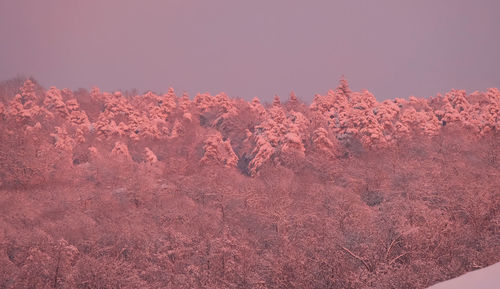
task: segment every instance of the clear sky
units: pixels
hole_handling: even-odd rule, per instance
[[[198,92],[217,93],[223,91],[231,96],[249,99],[257,95],[268,102],[275,93],[285,98],[293,90],[303,100],[310,101],[315,93],[323,93],[336,86],[341,75],[345,75],[354,90],[365,88],[373,92],[379,100],[393,97],[428,96],[454,88],[465,89],[470,92],[500,86],[500,0],[461,1],[457,0],[347,0],[343,1],[241,0],[84,0],[0,0],[0,81],[21,74],[35,77],[42,85],[73,88],[98,86],[106,90],[137,88],[141,92],[148,89],[163,93],[170,85],[178,92],[186,91],[192,96]]]

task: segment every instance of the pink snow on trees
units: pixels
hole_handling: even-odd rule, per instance
[[[281,101],[279,95],[275,95],[272,103],[273,106],[281,106]]]
[[[170,134],[169,138],[178,138],[178,137],[183,135],[184,133],[184,127],[182,123],[177,119],[176,119],[170,132]]]
[[[71,99],[66,102],[66,106],[67,110],[69,113],[69,120],[74,124],[88,127],[90,124],[87,114],[85,112],[81,111],[77,100],[75,99]]]
[[[351,94],[350,103],[350,109],[347,113],[346,121],[342,123],[344,128],[339,131],[348,135],[353,135],[359,137],[362,143],[366,148],[379,147],[383,147],[386,145],[387,141],[383,133],[383,127],[377,120],[374,111],[376,107],[377,103],[373,95],[369,92],[365,90],[360,93],[356,92]]]
[[[287,154],[291,154],[298,157],[305,157],[305,152],[304,139],[306,139],[308,124],[307,118],[301,112],[290,111],[287,113],[281,105],[277,95],[273,104],[267,111],[268,117],[263,120],[260,124],[255,127],[255,131],[252,137],[255,146],[251,154],[254,156],[249,165],[249,171],[251,175],[256,175],[259,168],[272,158],[275,152],[283,152]],[[255,106],[256,101],[252,102]]]
[[[390,143],[394,142],[396,138],[396,133],[397,131],[396,124],[400,110],[399,106],[395,102],[391,100],[387,100],[378,104],[373,110],[375,117],[380,125],[386,140]]]
[[[215,134],[209,136],[204,142],[204,154],[201,159],[201,163],[214,165],[221,165],[227,167],[236,167],[238,163],[238,158],[233,150],[229,139],[224,141],[220,133],[216,132]]]
[[[133,125],[130,129],[134,129],[134,133],[133,138],[137,140],[142,136],[143,137],[160,139],[168,137],[168,122],[170,121],[177,105],[176,102],[177,97],[175,95],[174,91],[171,87],[166,94],[160,96],[152,92],[148,92],[141,96],[136,97],[132,102],[132,106],[144,108],[143,113],[130,115],[130,120]]]
[[[111,152],[111,155],[115,157],[119,160],[124,160],[129,161],[132,159],[129,152],[127,145],[121,142],[115,142],[115,144]]]
[[[328,136],[328,131],[324,128],[320,127],[313,132],[313,138],[312,140],[315,148],[324,154],[329,158],[334,157],[338,155],[338,149],[339,151],[338,145],[333,142]]]
[[[253,111],[257,113],[260,117],[264,117],[265,116],[267,112],[265,108],[263,106],[260,101],[257,97],[254,97],[251,102],[251,107]]]
[[[293,153],[297,153],[298,155],[303,157],[305,154],[305,149],[304,142],[307,141],[308,127],[309,123],[306,118],[303,114],[299,112],[291,111],[288,115],[287,119],[285,123],[287,127],[287,132],[284,137],[282,150],[285,152]]]
[[[65,118],[69,115],[66,105],[63,100],[62,97],[61,91],[55,87],[51,87],[47,92],[43,103],[47,110],[55,112],[58,115],[63,118]]]
[[[40,130],[42,127],[40,123],[41,122],[37,122],[34,126],[27,125],[25,128],[25,134],[33,134]]]
[[[200,94],[192,101],[186,93],[178,98],[172,88],[165,93],[106,92],[98,89],[72,91],[53,87],[46,91],[33,81],[19,80],[7,95],[0,82],[0,187],[3,198],[0,203],[0,287],[24,288],[173,287],[177,288],[272,287],[341,287],[363,288],[377,284],[382,288],[425,287],[443,278],[495,262],[499,252],[495,233],[498,226],[499,140],[500,91],[494,88],[469,94],[461,90],[453,90],[443,96],[386,100],[379,103],[369,91],[351,91],[346,80],[324,95],[318,94],[309,107],[292,93],[287,101],[276,100],[263,106],[258,98],[248,101],[223,94]]]
[[[446,94],[444,98],[444,106],[442,118],[443,124],[450,125],[454,124],[455,125],[460,125],[462,120],[462,113],[464,109],[464,106],[469,106],[463,98],[464,98],[465,91],[452,90],[452,91]]]
[[[98,152],[97,148],[92,146],[88,148],[89,153],[94,156],[96,156]]]
[[[302,140],[299,135],[293,132],[288,132],[284,137],[284,142],[282,147],[282,151],[288,153],[292,153],[297,154],[300,156],[304,157],[305,153],[305,149]]]
[[[238,115],[238,110],[234,103],[234,101],[229,98],[225,93],[221,93],[221,94],[216,95],[215,99],[216,101],[216,105],[218,108],[217,113],[217,117],[213,122],[212,126],[217,126],[225,120],[230,118],[235,117]]]
[[[486,99],[480,102],[480,109],[477,111],[479,115],[477,117],[480,126],[481,134],[484,135],[489,133],[500,128],[500,93],[499,89],[495,88],[490,88],[486,93]]]
[[[429,113],[422,111],[417,112],[414,107],[409,107],[402,112],[401,119],[401,123],[406,126],[410,128],[417,133],[422,133],[428,136],[435,136],[439,128],[439,123],[437,117],[433,113]]]
[[[183,118],[188,120],[191,121],[192,119],[192,115],[190,111],[190,110],[192,103],[189,97],[186,93],[183,93],[183,94],[179,101],[179,108],[181,109]]]
[[[251,176],[256,176],[259,168],[269,160],[270,160],[276,150],[276,148],[272,146],[270,142],[266,140],[266,138],[261,135],[256,135],[255,147],[252,152],[252,155],[254,155],[253,159],[250,161],[248,169]]]
[[[292,104],[297,104],[299,102],[297,97],[296,94],[292,91],[290,94],[289,100],[288,102]]]
[[[339,157],[339,152],[345,150],[347,145],[356,139],[366,150],[376,150],[397,145],[402,141],[423,137],[430,139],[437,137],[448,127],[463,128],[478,138],[496,133],[499,126],[500,91],[494,88],[484,92],[474,92],[468,96],[464,90],[452,90],[443,96],[437,96],[430,99],[411,97],[407,100],[398,98],[378,103],[373,94],[366,90],[352,92],[346,80],[342,78],[338,87],[324,95],[317,94],[309,107],[302,104],[295,94],[291,93],[288,101],[282,104],[280,97],[276,94],[271,105],[265,108],[257,97],[249,102],[231,98],[223,92],[214,96],[207,93],[197,94],[192,102],[187,94],[177,97],[172,87],[164,95],[149,91],[141,95],[124,95],[119,91],[111,93],[101,91],[94,86],[88,94],[89,100],[83,109],[74,93],[67,89],[59,90],[55,86],[44,92],[28,79],[8,104],[0,103],[0,116],[7,123],[14,122],[24,128],[28,134],[36,135],[43,131],[50,135],[56,148],[68,151],[81,150],[80,146],[89,147],[86,143],[96,137],[102,144],[115,143],[115,153],[124,151],[129,140],[139,147],[148,141],[177,142],[205,148],[203,161],[234,167],[238,161],[236,155],[244,156],[245,162],[239,165],[241,169],[254,176],[264,164],[292,157],[304,158],[311,151],[324,153],[327,158]],[[145,154],[147,159],[154,161],[152,149],[146,150],[145,146],[136,155]],[[204,139],[207,130],[216,130],[218,134],[209,133],[210,137]],[[12,135],[12,131],[6,128],[6,134]]]
[[[146,162],[150,164],[154,164],[158,162],[157,156],[156,155],[152,150],[147,147],[145,149]]]
[[[16,94],[13,100],[9,103],[8,114],[9,116],[14,118],[17,122],[21,122],[34,121],[35,118],[46,114],[46,111],[38,105],[38,97],[35,91],[35,84],[28,78],[20,89],[21,94]]]

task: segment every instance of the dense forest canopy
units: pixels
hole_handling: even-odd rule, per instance
[[[52,87],[46,91],[28,79],[13,97],[3,95],[0,110],[5,145],[21,139],[32,140],[48,154],[65,155],[67,161],[83,164],[92,158],[112,156],[127,159],[136,163],[161,161],[166,164],[170,158],[183,158],[193,165],[197,158],[201,163],[236,168],[243,174],[256,176],[261,168],[268,163],[287,166],[286,159],[307,159],[320,155],[324,159],[346,158],[376,150],[393,150],[408,142],[437,143],[449,134],[457,134],[465,140],[487,142],[494,141],[498,135],[500,100],[500,90],[492,88],[484,92],[475,92],[468,95],[462,90],[453,90],[443,96],[439,95],[428,99],[415,98],[387,100],[379,103],[369,91],[351,92],[346,80],[342,79],[339,86],[325,95],[316,95],[309,107],[303,103],[292,93],[284,104],[277,95],[272,104],[264,107],[256,97],[250,102],[231,98],[223,93],[214,96],[207,94],[198,94],[191,100],[187,95],[177,96],[172,88],[165,95],[148,92],[142,95],[125,95],[118,91],[112,93],[102,92],[98,89],[73,91]],[[47,160],[47,157],[39,157],[32,162]],[[6,181],[10,180],[8,172],[4,172]],[[16,174],[11,181],[20,181]],[[13,167],[10,163],[4,162],[5,166]],[[14,144],[18,152],[21,148]]]
[[[392,99],[380,102],[368,91],[352,92],[346,80],[325,95],[316,95],[310,105],[305,104],[292,92],[286,101],[277,96],[271,104],[262,104],[258,98],[249,101],[220,94],[177,95],[172,88],[165,93],[103,92],[97,88],[76,90],[40,87],[34,79],[2,82],[0,93],[0,283],[1,288],[194,288],[420,288],[499,261],[500,155],[500,91],[495,88],[469,94],[460,89],[429,98]]]

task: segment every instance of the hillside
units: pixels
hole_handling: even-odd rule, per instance
[[[165,93],[104,92],[95,87],[90,90],[44,89],[33,80],[17,79],[0,84],[0,288],[425,288],[436,283],[500,261],[500,91],[495,88],[469,94],[460,89],[429,98],[392,99],[380,102],[368,91],[352,92],[345,80],[325,95],[316,95],[309,106],[292,93],[285,101],[277,95],[271,104],[262,104],[258,98],[249,101],[220,94],[177,95],[173,88]]]

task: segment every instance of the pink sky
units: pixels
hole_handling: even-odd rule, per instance
[[[0,4],[0,81],[22,74],[34,76],[42,85],[72,88],[98,86],[106,90],[138,88],[141,92],[147,89],[163,92],[171,85],[179,92],[187,91],[191,96],[198,92],[218,93],[223,90],[231,96],[249,99],[256,95],[269,102],[275,93],[285,97],[293,89],[302,100],[310,101],[314,95],[335,87],[341,75],[345,75],[355,90],[367,88],[379,99],[414,96],[428,96],[454,88],[463,88],[470,92],[500,85],[500,16],[500,1],[493,0],[475,1],[400,1],[309,1],[161,0],[156,1],[96,0],[77,1],[63,0],[2,0]]]

